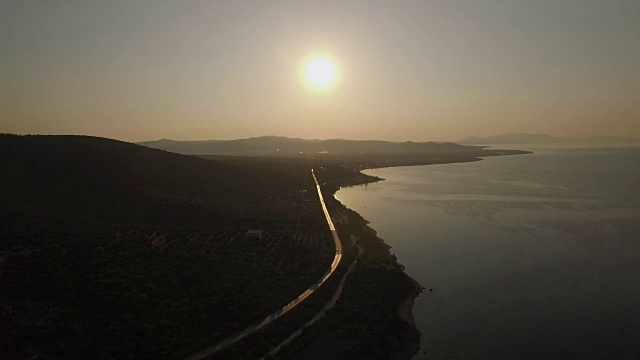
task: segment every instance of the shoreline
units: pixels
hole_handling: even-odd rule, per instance
[[[410,281],[412,286],[403,300],[397,308],[396,315],[415,331],[418,335],[409,331],[406,333],[405,340],[409,343],[417,342],[416,344],[419,348],[420,332],[414,319],[413,308],[415,303],[415,299],[420,296],[425,289],[420,283],[405,272],[404,274]],[[350,180],[342,181],[332,195],[333,199],[344,206],[348,208],[346,204],[342,203],[335,195],[340,189],[355,186],[364,185],[385,180],[384,178],[374,177],[361,172],[371,168],[363,168],[358,173],[358,177]],[[376,234],[376,230],[369,226],[370,222],[355,211],[351,209],[366,222],[366,228],[370,231]],[[391,167],[416,166],[420,166],[436,164],[444,164],[441,162],[434,163],[411,165],[386,166],[384,168]],[[454,163],[480,161],[482,159],[475,159],[464,161],[454,161],[449,163]],[[397,263],[402,266],[397,260],[394,254],[390,252],[390,256]],[[384,240],[376,235],[379,240],[387,246],[391,248]],[[383,167],[376,167],[370,169],[378,169]]]
[[[379,344],[368,344],[373,349],[382,349],[388,359],[395,360],[409,360],[419,353],[422,348],[421,341],[422,335],[415,320],[414,312],[415,300],[426,288],[405,272],[405,268],[391,251],[391,247],[381,238],[377,236],[377,231],[370,226],[370,222],[337,198],[336,194],[340,189],[377,182],[385,179],[361,172],[372,169],[443,164],[465,163],[481,161],[488,156],[523,155],[531,152],[515,150],[501,150],[486,154],[480,154],[468,156],[453,156],[449,158],[442,158],[393,160],[389,159],[372,162],[355,162],[341,165],[349,168],[353,171],[350,175],[327,179],[325,190],[328,196],[324,196],[327,200],[331,197],[331,210],[340,212],[340,207],[354,214],[357,222],[362,226],[361,231],[369,235],[371,241],[377,243],[378,254],[374,262],[379,263],[388,270],[393,269],[400,270],[405,279],[403,281],[402,290],[398,289],[395,294],[382,295],[380,301],[393,303],[396,325],[387,324],[390,328],[392,333],[399,335],[401,339],[397,339],[401,348],[393,348]]]
[[[399,307],[397,311],[397,315],[406,322],[413,328],[419,332],[415,319],[413,312],[413,308],[415,303],[415,299],[419,297],[425,289],[423,286],[409,275],[405,273],[405,275],[409,277],[413,285],[413,290],[406,297]]]
[[[390,164],[378,164],[378,166],[364,166],[358,170],[356,177],[340,180],[335,183],[336,188],[332,192],[333,199],[344,206],[359,215],[366,223],[366,227],[376,234],[376,230],[369,226],[370,222],[357,212],[343,203],[335,196],[339,189],[363,185],[386,180],[382,178],[369,175],[362,172],[371,169],[375,169],[399,167],[422,166],[444,164],[464,163],[482,161],[487,156],[523,155],[533,153],[528,151],[506,151],[503,153],[486,155],[482,157],[462,158],[445,160],[441,159],[435,159],[423,161]],[[413,310],[415,304],[415,300],[427,289],[405,271],[404,275],[410,280],[412,286],[398,307],[396,313],[399,319],[403,320],[414,331],[406,331],[405,338],[409,350],[412,348],[420,349],[421,333],[415,321]],[[392,259],[401,266],[395,255],[389,252]],[[405,354],[398,354],[397,359],[403,359],[407,358]],[[391,248],[385,241],[375,235],[379,240],[387,246]]]
[[[399,317],[406,321],[410,326],[417,330],[418,330],[413,313],[413,308],[415,301],[416,296],[408,296],[405,300],[400,306],[397,313]]]

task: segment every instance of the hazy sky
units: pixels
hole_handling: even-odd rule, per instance
[[[551,0],[287,1],[67,0],[0,0],[0,132],[89,134],[126,140],[177,139],[224,139],[266,135],[280,135],[296,137],[407,140],[448,140],[509,132],[538,132],[561,136],[587,136],[608,135],[640,137],[640,0]],[[333,91],[323,94],[311,93],[302,85],[297,72],[304,58],[315,51],[328,52],[337,62],[342,81]]]

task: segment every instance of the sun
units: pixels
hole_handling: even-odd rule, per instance
[[[333,87],[336,84],[338,71],[334,61],[327,56],[320,55],[311,57],[303,64],[302,78],[304,82],[310,90],[319,91],[326,91]]]
[[[325,87],[333,81],[335,77],[335,68],[328,59],[322,58],[318,58],[313,60],[306,66],[305,73],[306,78],[311,85],[318,87]]]

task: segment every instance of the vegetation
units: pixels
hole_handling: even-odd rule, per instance
[[[343,243],[344,259],[335,273],[315,294],[281,318],[214,356],[218,358],[253,359],[262,356],[303,325],[324,307],[358,252],[352,238],[364,252],[348,278],[338,304],[319,321],[271,358],[287,359],[320,358],[390,358],[418,343],[418,333],[395,315],[401,301],[419,291],[386,246],[357,214],[347,209],[331,196],[340,186],[381,180],[359,173],[365,167],[476,160],[478,156],[499,154],[479,148],[456,147],[454,152],[365,153],[261,158],[209,155],[198,158],[107,139],[79,136],[28,136],[0,135],[0,250],[0,359],[44,358],[133,358],[173,359],[185,357],[230,337],[290,302],[324,274],[336,253],[309,171],[314,169]]]
[[[326,271],[334,255],[333,242],[317,199],[306,194],[314,190],[310,176],[302,177],[209,161],[100,138],[59,136],[21,136],[1,135],[0,140],[2,186],[0,231],[0,352],[1,358],[53,357],[68,358],[175,358],[185,356],[232,334],[283,306],[313,283]],[[250,228],[263,230],[261,238],[245,236]]]
[[[378,359],[411,358],[419,348],[419,332],[398,317],[397,313],[399,305],[408,297],[417,296],[423,289],[404,273],[402,265],[398,264],[390,249],[375,233],[359,215],[336,202],[332,202],[333,212],[341,214],[347,220],[340,223],[341,238],[355,237],[363,252],[356,266],[348,278],[341,297],[334,308],[329,311],[326,317],[306,330],[299,338],[273,357],[277,359]]]

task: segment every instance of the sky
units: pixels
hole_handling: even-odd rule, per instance
[[[83,134],[135,141],[165,138],[181,140],[230,139],[267,135],[296,137],[401,140],[455,140],[467,137],[524,132],[581,137],[609,135],[640,138],[640,0],[410,0],[294,1],[266,0],[205,1],[155,0],[0,0],[0,132],[26,134]],[[300,78],[300,66],[315,53],[329,54],[340,79],[330,90],[320,93],[309,90]]]

